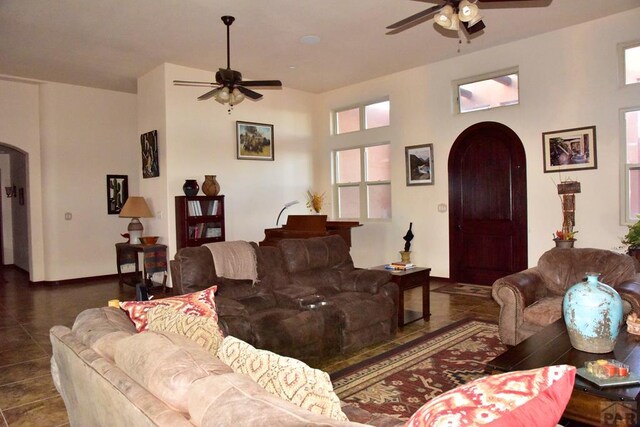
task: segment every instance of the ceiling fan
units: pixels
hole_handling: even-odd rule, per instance
[[[414,26],[424,21],[432,15],[435,22],[444,28],[449,30],[458,31],[462,25],[468,34],[473,34],[478,32],[485,28],[481,15],[475,1],[463,0],[414,0],[423,2],[436,3],[440,3],[388,26],[385,28],[392,30],[385,34],[396,34]],[[528,1],[530,0],[476,0],[484,2],[505,2]]]
[[[236,19],[232,16],[222,16],[221,18],[227,29],[227,68],[221,68],[216,72],[215,77],[216,82],[206,82],[175,80],[173,81],[174,85],[183,86],[213,87],[213,89],[196,98],[199,100],[206,100],[213,97],[222,104],[228,103],[232,107],[243,101],[246,97],[253,100],[259,100],[263,95],[248,88],[249,87],[281,88],[282,84],[280,80],[261,80],[243,81],[241,73],[230,68],[230,26]]]

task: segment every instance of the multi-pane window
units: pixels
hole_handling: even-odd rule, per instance
[[[456,99],[456,104],[460,113],[465,113],[474,111],[490,109],[499,107],[519,104],[519,76],[517,70],[504,71],[491,74],[463,80],[454,83],[456,91],[455,95]]]
[[[640,143],[640,107],[638,108],[622,110],[622,124],[625,148],[625,181],[624,214],[623,223],[627,223],[635,222],[640,211],[640,151],[639,147]]]
[[[389,125],[389,118],[390,104],[388,100],[364,104],[343,110],[334,111],[334,130],[336,135],[368,129],[372,129]]]
[[[337,199],[338,217],[342,219],[391,219],[391,153],[390,144],[382,144],[334,151],[334,160],[335,182]]]

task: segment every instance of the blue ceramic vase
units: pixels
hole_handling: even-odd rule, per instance
[[[563,302],[563,314],[572,346],[581,351],[592,353],[607,353],[613,351],[617,339],[623,322],[623,308],[621,298],[615,289],[598,281],[599,273],[586,273],[587,280],[574,285],[566,292]]]

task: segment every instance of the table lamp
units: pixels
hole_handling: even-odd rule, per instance
[[[128,226],[128,230],[131,244],[140,244],[140,238],[143,232],[143,226],[139,220],[139,218],[145,217],[154,217],[145,201],[144,197],[136,196],[129,196],[127,199],[118,217],[127,218],[132,218],[132,219]]]

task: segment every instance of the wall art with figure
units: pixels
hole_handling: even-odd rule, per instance
[[[107,191],[108,213],[109,215],[114,214],[119,214],[128,197],[128,175],[107,175]]]
[[[143,174],[143,178],[159,177],[158,143],[157,140],[157,130],[152,131],[148,132],[141,135],[142,168]]]
[[[592,169],[597,169],[596,144],[596,129],[594,125],[589,127],[578,128],[547,132],[543,133],[544,173]]]

